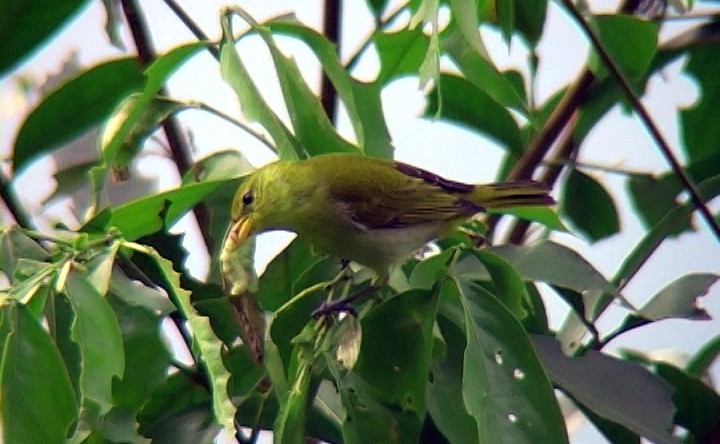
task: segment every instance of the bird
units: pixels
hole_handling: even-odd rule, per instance
[[[530,206],[547,206],[555,203],[547,187],[530,180],[483,184],[468,184],[447,179],[431,172],[399,161],[387,160],[351,153],[328,153],[300,160],[280,160],[262,167],[252,173],[239,187],[232,202],[231,221],[226,240],[226,250],[231,251],[252,235],[273,230],[289,230],[308,241],[320,252],[363,265],[374,271],[378,282],[386,281],[391,267],[399,264],[428,243],[451,232],[472,216],[488,210]]]

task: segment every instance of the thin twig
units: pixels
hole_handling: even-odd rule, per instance
[[[32,229],[33,227],[32,223],[23,210],[15,194],[11,188],[9,180],[8,181],[0,168],[0,197],[10,213],[19,227],[26,229]]]
[[[150,40],[150,36],[143,18],[134,0],[121,0],[122,9],[131,32],[138,54],[139,60],[144,67],[152,63],[155,58],[155,54]],[[172,156],[173,160],[180,175],[183,176],[192,167],[192,158],[187,144],[176,119],[171,115],[162,122],[161,126],[165,134]],[[208,230],[210,224],[208,208],[201,203],[193,209],[202,236],[209,254],[213,255],[212,247],[213,242]],[[159,90],[159,95],[164,96],[168,95],[164,87]]]
[[[252,136],[267,147],[271,152],[276,153],[277,149],[264,135],[256,131],[243,122],[213,107],[201,102],[189,102],[188,105],[210,113],[236,126]]]
[[[201,29],[183,9],[173,0],[164,0],[164,2],[175,14],[198,40],[199,41],[210,41],[209,37]],[[213,46],[208,46],[207,49],[215,58],[219,60],[219,51],[217,47]]]
[[[682,166],[673,153],[671,148],[658,129],[648,112],[631,86],[628,80],[607,51],[599,38],[570,0],[562,0],[569,13],[578,23],[592,43],[594,48],[603,61],[606,67],[622,90],[660,150],[662,154],[670,165],[674,173],[688,191],[694,204],[714,233],[716,238],[720,241],[720,227],[700,195],[699,191],[694,183],[684,170]]]
[[[402,4],[385,18],[382,18],[376,22],[376,29],[375,29],[367,35],[356,51],[349,59],[345,66],[348,71],[352,70],[358,62],[362,55],[373,42],[373,38],[378,30],[395,19],[404,11],[407,6],[406,4]]]

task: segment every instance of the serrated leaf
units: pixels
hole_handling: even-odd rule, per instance
[[[56,346],[46,331],[25,306],[18,304],[7,304],[0,308],[0,340],[2,355],[0,366],[0,413],[2,421],[2,438],[5,443],[63,443],[71,425],[77,418],[78,410],[74,392],[64,363]]]
[[[668,318],[711,319],[709,314],[703,309],[697,306],[697,298],[707,294],[710,288],[720,277],[719,275],[707,273],[693,273],[681,277],[670,283],[648,301],[640,310],[640,315],[650,320],[659,320]]]
[[[212,407],[216,421],[228,431],[234,431],[234,418],[236,410],[227,393],[227,386],[230,374],[224,365],[222,356],[223,344],[217,337],[213,331],[208,318],[200,315],[195,311],[190,299],[191,293],[180,286],[180,275],[174,271],[172,262],[162,257],[152,248],[136,246],[135,248],[143,252],[156,263],[162,274],[163,279],[167,285],[166,289],[179,304],[178,308],[186,319],[193,334],[193,342],[207,371],[212,397]]]
[[[27,167],[31,160],[42,154],[47,153],[59,147],[105,120],[120,101],[131,92],[141,89],[144,81],[142,70],[136,58],[121,58],[97,65],[77,75],[49,94],[43,100],[28,116],[20,129],[14,144],[13,159],[13,171],[18,172]]]
[[[640,365],[624,362],[593,350],[578,358],[568,358],[562,351],[559,344],[551,338],[532,334],[531,340],[536,352],[552,381],[578,401],[600,416],[618,423],[656,443],[677,443],[678,441],[671,433],[675,409],[671,400],[672,387]]]
[[[71,0],[59,2],[48,0],[38,0],[20,3],[10,0],[0,1],[0,39],[3,43],[3,50],[0,56],[0,76],[8,69],[13,68],[53,35],[88,3],[86,0]]]
[[[97,215],[83,226],[81,230],[86,232],[105,231],[111,227],[116,227],[126,240],[134,240],[172,226],[178,220],[188,211],[203,200],[208,195],[222,186],[231,186],[236,188],[240,184],[241,180],[228,181],[220,180],[192,184],[168,191],[141,198],[124,204],[111,210],[107,209]]]

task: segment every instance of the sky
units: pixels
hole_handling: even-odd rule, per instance
[[[396,158],[461,182],[492,182],[503,153],[496,143],[448,123],[421,118],[425,103],[416,78],[405,78],[392,83],[382,94],[384,110],[395,148]],[[627,287],[623,294],[638,307],[673,280],[689,272],[719,272],[720,248],[707,227],[696,217],[699,230],[665,242]],[[616,108],[595,128],[582,147],[581,161],[628,170],[658,173],[668,168],[637,119]],[[92,65],[122,52],[109,45],[103,29],[104,13],[100,2],[93,2],[52,42],[16,69],[15,76],[25,76],[42,82],[49,73],[55,73],[73,50],[80,65]],[[586,61],[587,46],[578,28],[551,2],[545,36],[538,49],[540,61],[535,99],[540,102],[575,77]],[[620,213],[622,233],[592,245],[572,234],[554,234],[553,239],[578,251],[609,278],[645,232],[625,195],[625,178],[621,175],[592,171],[612,192]],[[704,322],[669,320],[640,328],[613,341],[607,351],[629,348],[645,350],[674,349],[691,354],[720,330],[720,320]],[[682,61],[673,64],[651,81],[643,101],[673,147],[681,147],[676,109],[691,106],[699,94],[695,82],[681,73]],[[267,149],[245,133],[208,114],[190,110],[181,114],[180,121],[190,129],[197,159],[215,151],[229,148],[240,149],[254,165],[259,166],[275,159]],[[209,55],[201,53],[181,68],[170,81],[169,88],[174,97],[201,100],[232,115],[241,115],[236,97],[220,77],[218,65]],[[52,162],[42,161],[18,178],[16,187],[26,208],[49,224],[58,218],[69,217],[65,201],[42,213],[39,202],[52,191]],[[194,38],[161,0],[145,0],[140,2],[149,22],[155,47],[160,53]],[[269,56],[256,37],[244,39],[237,48],[266,98],[277,110],[282,109],[282,99]],[[28,106],[15,88],[16,77],[0,81],[0,158],[9,157],[13,140]],[[317,1],[241,1],[240,5],[258,20],[292,11],[304,23],[320,29],[322,17]],[[344,2],[341,56],[345,61],[368,36],[373,21],[363,2]],[[494,30],[482,28],[482,36],[491,56],[501,68],[513,67],[527,73],[522,63],[525,50],[519,39],[513,39],[509,48]],[[179,2],[211,38],[220,37],[219,12],[225,2],[188,0]],[[143,159],[138,166],[139,173],[156,181],[160,189],[175,187],[178,179],[169,160],[156,155]],[[319,86],[319,65],[307,48],[288,38],[278,38],[283,50],[295,57],[310,86]],[[186,246],[191,252],[190,269],[199,277],[207,272],[207,256],[203,254],[193,221],[186,218],[173,230],[190,233]],[[262,268],[291,237],[285,232],[263,235],[258,243],[258,270]],[[378,71],[377,56],[371,51],[362,58],[354,76],[370,81]],[[551,295],[546,297],[552,326],[559,326],[568,309],[562,301]],[[720,316],[720,285],[716,284],[701,302],[714,317]],[[614,306],[600,321],[601,330],[617,325],[625,316],[625,310]],[[583,427],[573,437],[573,442],[604,442],[591,428]],[[352,140],[352,128],[343,112],[337,124],[342,135]],[[662,39],[680,31],[687,23],[675,23],[663,30]],[[616,2],[589,2],[612,11]],[[720,381],[720,364],[713,367],[714,380]],[[397,27],[402,27],[409,17],[401,17]],[[127,43],[127,30],[121,30]]]

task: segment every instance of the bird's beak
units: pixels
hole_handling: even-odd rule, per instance
[[[230,250],[234,250],[248,238],[252,231],[252,225],[249,217],[246,216],[241,218],[232,225],[229,231],[228,236]]]

